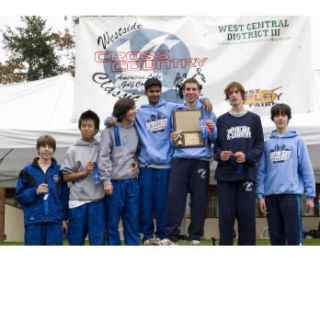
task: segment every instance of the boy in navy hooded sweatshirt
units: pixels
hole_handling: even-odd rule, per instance
[[[291,110],[289,106],[285,104],[276,104],[271,109],[271,118],[277,128],[271,132],[270,138],[264,143],[264,152],[259,164],[257,179],[257,195],[259,199],[259,207],[262,213],[267,216],[271,245],[302,245],[302,239],[301,216],[300,207],[300,195],[306,195],[307,199],[306,205],[308,209],[312,209],[314,205],[315,189],[315,181],[312,166],[304,140],[299,136],[295,130],[288,130],[288,123],[291,118]]]
[[[255,229],[255,188],[257,164],[259,162],[263,149],[264,137],[260,117],[244,108],[245,96],[245,91],[243,86],[237,82],[230,82],[224,90],[226,98],[230,102],[231,110],[218,118],[217,123],[218,136],[214,148],[214,157],[218,162],[215,177],[217,181],[219,209],[219,217],[220,245],[233,245],[233,238],[235,218],[237,218],[239,235],[238,245],[255,245],[256,234]]]

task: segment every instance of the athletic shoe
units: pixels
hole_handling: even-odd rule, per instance
[[[166,238],[160,241],[160,245],[165,246],[177,245],[177,243],[170,240],[171,239]]]
[[[149,246],[154,245],[152,243],[152,239],[148,239],[144,241],[143,245],[145,246]]]
[[[200,246],[200,241],[198,240],[191,240],[190,243],[191,246]]]
[[[160,245],[161,239],[159,238],[152,238],[151,241],[151,245],[157,246]]]

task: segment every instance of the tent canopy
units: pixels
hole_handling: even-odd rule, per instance
[[[77,124],[71,122],[71,116],[73,108],[73,92],[74,80],[69,73],[47,79],[17,84],[0,86],[0,108],[2,117],[0,125],[0,148],[27,148],[34,147],[36,138],[42,134],[46,133],[54,135],[57,141],[59,147],[68,147],[74,141],[75,137],[78,133]]]

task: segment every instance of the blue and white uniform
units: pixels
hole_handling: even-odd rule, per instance
[[[23,168],[19,175],[16,188],[16,198],[19,203],[23,205],[24,215],[25,237],[25,245],[62,245],[63,238],[62,227],[62,220],[67,220],[68,216],[68,189],[67,185],[63,180],[60,170],[60,166],[53,158],[50,166],[44,174],[38,163],[39,158],[36,158],[32,163]],[[48,185],[49,190],[48,195],[42,194],[38,195],[36,192],[39,185],[44,183]]]
[[[209,160],[212,156],[212,144],[215,140],[217,136],[216,126],[212,133],[205,141],[205,147],[180,148],[176,148],[174,152],[169,183],[166,218],[165,237],[174,242],[178,241],[179,232],[179,228],[185,211],[187,195],[189,191],[191,195],[191,221],[188,232],[190,240],[199,241],[203,234],[203,228],[205,219],[207,195],[209,180]],[[203,121],[211,120],[216,124],[216,117],[214,112],[209,113],[205,108],[203,111]],[[199,101],[192,109],[199,109],[203,108],[203,102]],[[181,106],[178,108],[188,110],[189,108],[185,106]]]
[[[140,106],[137,112],[135,124],[138,133],[141,150],[138,158],[139,162],[140,208],[139,218],[140,228],[140,232],[144,235],[143,242],[153,237],[154,231],[157,238],[163,239],[165,230],[165,220],[167,197],[169,178],[172,158],[174,151],[174,146],[170,139],[170,134],[172,131],[172,112],[180,106],[179,104],[169,103],[160,100],[158,104],[154,106],[148,104]],[[156,220],[156,233],[155,231],[153,218],[155,213]]]
[[[271,244],[276,245],[285,245],[286,241],[290,245],[297,245],[301,243],[302,239],[300,203],[300,196],[305,195],[307,199],[311,199],[315,197],[315,182],[313,170],[306,145],[303,139],[299,136],[295,130],[290,130],[282,136],[277,136],[277,130],[273,130],[269,139],[265,141],[263,155],[260,161],[257,176],[257,194],[258,198],[265,197],[268,214],[268,221]]]
[[[218,163],[215,176],[218,184],[219,218],[220,245],[233,245],[233,229],[236,217],[238,222],[239,239],[238,245],[255,245],[255,192],[256,166],[260,159],[263,149],[263,145],[264,137],[260,117],[252,112],[245,111],[239,114],[228,112],[220,116],[217,121],[218,136],[214,148],[214,158]],[[241,164],[237,163],[235,156],[232,155],[228,161],[221,161],[220,155],[222,151],[241,152],[245,153],[245,162]]]

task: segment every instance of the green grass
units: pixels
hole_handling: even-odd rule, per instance
[[[313,239],[303,239],[303,245],[310,246],[315,246],[320,245],[320,238],[315,238]],[[0,246],[22,246],[25,244],[22,242],[2,242],[4,243],[0,243]],[[256,245],[261,246],[263,246],[270,245],[270,241],[267,239],[257,239],[256,241]],[[210,240],[201,240],[201,245],[204,246],[212,246],[212,241]],[[182,242],[184,241],[179,241],[179,245],[189,245],[189,241]],[[68,246],[68,242],[65,240],[63,244]],[[89,245],[89,241],[85,241],[85,245]],[[237,241],[234,241],[234,245],[237,245]],[[218,245],[218,239],[215,244]]]

